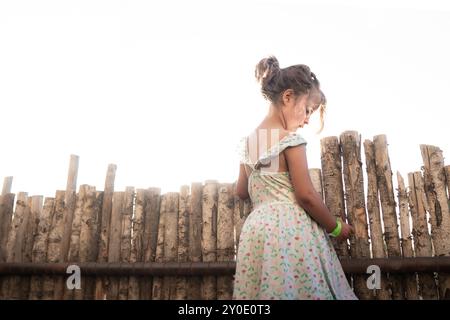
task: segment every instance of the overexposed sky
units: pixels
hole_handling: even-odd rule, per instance
[[[358,130],[364,140],[378,134],[387,134],[393,172],[400,170],[405,179],[408,172],[419,170],[422,163],[419,144],[434,144],[444,149],[444,156],[450,152],[449,129],[450,48],[448,38],[450,31],[450,5],[443,1],[303,1],[285,0],[209,1],[203,0],[179,1],[0,1],[0,136],[1,140],[0,177],[13,176],[13,192],[25,191],[32,195],[54,196],[56,189],[65,189],[70,153],[80,156],[78,184],[90,184],[103,191],[106,170],[109,163],[117,164],[116,191],[132,185],[137,188],[160,187],[162,192],[179,191],[180,185],[212,179],[230,183],[237,179],[239,165],[235,147],[240,137],[246,135],[260,123],[268,109],[268,104],[261,96],[254,79],[254,67],[261,58],[274,53],[282,67],[300,63],[307,64],[317,76],[328,99],[328,111],[324,132],[315,136],[314,120],[310,128],[298,130],[308,141],[308,160],[310,167],[320,167],[320,138],[340,134],[346,130]]]

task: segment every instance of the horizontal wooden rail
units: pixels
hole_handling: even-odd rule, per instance
[[[218,275],[234,275],[236,263],[233,261],[228,262],[183,262],[147,263],[32,263],[0,263],[0,275],[60,275],[67,274],[67,270],[70,265],[75,265],[79,267],[83,275],[96,276],[100,275],[109,276],[195,276]],[[357,274],[366,274],[369,266],[374,265],[378,266],[382,272],[397,273],[430,272],[450,272],[450,257],[419,257],[417,258],[393,258],[371,259],[341,259],[341,263],[343,268],[346,273]]]

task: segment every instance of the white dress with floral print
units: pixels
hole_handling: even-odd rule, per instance
[[[248,180],[248,189],[252,203],[253,209],[245,221],[240,236],[237,259],[237,264],[234,282],[233,299],[357,299],[346,278],[329,237],[321,226],[314,221],[296,201],[293,188],[290,179],[289,172],[269,172],[260,168],[268,163],[287,147],[306,144],[306,140],[297,133],[290,133],[282,139],[262,156],[255,165],[250,163],[246,143],[242,144],[241,162],[245,164],[252,170]],[[246,142],[245,138],[240,142]]]

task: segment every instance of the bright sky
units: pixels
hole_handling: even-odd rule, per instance
[[[379,134],[387,134],[393,171],[400,170],[404,176],[422,165],[419,144],[434,144],[444,149],[444,156],[450,152],[449,129],[450,48],[448,38],[450,27],[450,4],[446,1],[300,1],[296,0],[246,1],[166,1],[15,1],[0,1],[0,73],[1,141],[0,178],[14,175],[13,192],[25,191],[32,195],[54,196],[56,190],[65,188],[70,154],[80,155],[78,184],[89,184],[103,190],[107,166],[110,162],[117,165],[116,190],[124,190],[126,185],[138,188],[160,187],[162,192],[179,191],[180,185],[214,179],[224,183],[237,180],[239,162],[234,149],[240,137],[246,135],[258,125],[268,111],[268,104],[261,96],[254,79],[254,67],[261,58],[274,53],[282,67],[300,63],[309,65],[320,81],[328,100],[328,112],[324,131],[316,136],[317,123],[299,131],[308,141],[308,159],[310,167],[320,167],[320,138],[339,134],[346,130],[358,130],[365,140]]]

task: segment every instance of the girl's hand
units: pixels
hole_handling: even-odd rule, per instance
[[[349,238],[351,234],[354,234],[354,228],[350,225],[344,222],[341,222],[342,226],[342,229],[340,235],[335,238],[339,241],[344,241]]]

